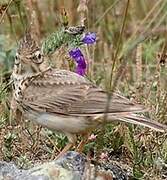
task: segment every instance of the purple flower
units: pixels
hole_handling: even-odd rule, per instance
[[[84,76],[86,73],[86,69],[85,69],[78,65],[75,70],[76,73],[82,76]]]
[[[76,69],[75,70],[76,73],[82,76],[84,76],[86,72],[86,64],[85,59],[80,49],[78,48],[76,48],[69,51],[70,58],[71,56],[75,61],[77,65]]]
[[[90,33],[86,33],[82,40],[83,43],[88,44],[92,44],[96,42],[96,33],[94,33],[88,32]]]
[[[78,58],[82,56],[83,56],[83,55],[79,48],[75,48],[69,51],[69,55],[74,59]]]
[[[77,57],[75,60],[78,65],[84,69],[86,69],[86,64],[84,56],[79,56],[81,57]]]

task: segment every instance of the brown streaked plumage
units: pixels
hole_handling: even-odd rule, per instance
[[[81,134],[85,135],[105,122],[103,120],[104,112],[106,111],[107,95],[105,91],[93,84],[85,78],[73,72],[49,68],[45,70],[41,68],[45,61],[41,54],[37,45],[29,34],[26,34],[21,42],[17,53],[17,57],[12,76],[14,83],[15,90],[13,92],[12,108],[17,109],[22,112],[23,116],[47,128],[64,133],[69,138],[69,143],[62,152],[67,151],[76,141],[76,135]],[[162,132],[166,131],[166,126],[138,115],[136,113],[145,111],[144,107],[131,101],[117,93],[114,93],[109,104],[106,123],[111,123],[116,120],[145,126],[156,130]],[[80,151],[84,143],[84,140],[80,145]]]

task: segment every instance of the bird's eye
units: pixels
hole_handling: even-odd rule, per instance
[[[43,62],[43,59],[41,54],[40,51],[36,51],[33,58],[33,62],[39,64]]]
[[[38,59],[41,59],[41,54],[39,54],[38,57]]]

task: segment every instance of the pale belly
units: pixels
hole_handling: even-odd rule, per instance
[[[35,114],[35,115],[32,113],[27,113],[29,114],[25,116],[28,118],[28,119],[37,123],[52,130],[54,130],[60,132],[76,133],[80,134],[88,131],[95,128],[97,125],[98,124],[97,121],[94,121],[89,119],[85,117],[76,117],[68,116],[70,117],[58,116],[53,115],[55,114],[41,113],[40,115]]]

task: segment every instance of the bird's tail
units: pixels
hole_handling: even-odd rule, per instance
[[[123,113],[122,115],[118,114],[120,115],[117,114],[116,116],[116,114],[112,117],[111,118],[109,117],[107,118],[110,123],[111,120],[109,119],[114,119],[120,121],[129,123],[143,126],[148,127],[155,130],[160,132],[164,132],[167,131],[167,126],[160,123],[156,121],[154,121],[148,118],[143,117],[138,114],[130,113]]]

